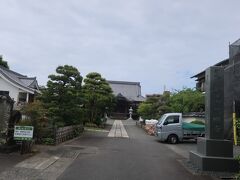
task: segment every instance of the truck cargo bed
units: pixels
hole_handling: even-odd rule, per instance
[[[192,123],[188,123],[184,122],[182,124],[182,128],[185,130],[194,131],[198,131],[202,132],[205,131],[205,125],[196,124]]]

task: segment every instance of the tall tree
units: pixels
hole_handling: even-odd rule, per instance
[[[200,91],[189,88],[184,88],[183,90],[177,91],[173,93],[170,99],[171,109],[174,112],[180,112],[184,113],[191,112],[197,112],[204,111],[204,93],[203,95]]]
[[[99,73],[93,72],[88,74],[84,80],[83,91],[83,92],[85,103],[84,103],[87,114],[88,120],[91,122],[95,122],[100,118],[102,117],[106,109],[106,107],[111,107],[114,97],[110,86],[107,82]]]
[[[150,119],[154,118],[155,119],[159,118],[162,114],[169,112],[179,112],[183,113],[194,112],[199,112],[204,111],[204,96],[200,91],[189,88],[185,88],[182,90],[176,91],[173,93],[166,92],[159,96],[155,96],[148,98],[145,102],[141,103],[138,109],[138,113],[145,119]]]
[[[170,98],[170,94],[169,92],[165,92],[161,95],[154,95],[148,98],[147,99],[145,102],[141,103],[138,109],[138,112],[142,118],[147,119],[157,119],[163,114],[171,111],[171,109],[169,103]]]
[[[41,98],[48,110],[48,114],[52,120],[54,124],[61,126],[66,125],[78,124],[82,120],[81,117],[82,108],[81,110],[82,100],[81,93],[82,81],[82,77],[79,72],[77,68],[67,65],[62,66],[58,66],[56,70],[56,74],[49,75],[49,79],[50,79],[47,83],[47,87],[43,91]]]
[[[158,113],[158,117],[162,116],[163,114],[171,112],[170,101],[171,93],[169,91],[165,91],[161,97],[160,95],[160,98],[158,102],[157,109]]]
[[[2,55],[0,55],[0,65],[8,69],[9,69],[9,66],[7,61],[4,61]]]

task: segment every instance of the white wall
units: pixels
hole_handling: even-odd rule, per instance
[[[9,96],[15,100],[13,101],[18,101],[18,97],[19,89],[16,87],[15,87],[0,77],[0,91],[9,91]]]

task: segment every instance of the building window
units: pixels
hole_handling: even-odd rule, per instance
[[[7,96],[9,95],[9,91],[0,91],[0,95]]]
[[[27,100],[27,93],[23,92],[19,92],[19,102],[26,102]]]

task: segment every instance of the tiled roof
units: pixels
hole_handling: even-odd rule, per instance
[[[238,40],[231,44],[231,45],[236,46],[240,46],[240,39],[238,39]]]
[[[125,98],[129,101],[136,101],[141,102],[145,100],[145,99],[141,94],[141,89],[140,82],[136,82],[120,81],[108,81],[109,84],[112,89],[115,96],[120,96]]]
[[[226,60],[223,60],[212,66],[227,66],[229,63],[229,59],[224,59]],[[191,77],[192,78],[201,78],[202,76],[205,77],[205,70]]]
[[[122,81],[116,81],[108,80],[108,83],[113,84],[118,84],[131,85],[139,85],[140,87],[140,82],[136,82]]]
[[[38,88],[38,84],[36,78],[37,77],[28,77],[24,75],[18,73],[8,69],[2,66],[0,66],[0,74],[1,74],[7,79],[13,83],[17,85],[30,91],[34,92],[39,90]]]
[[[28,87],[29,87],[33,84],[36,79],[35,77],[33,78],[20,78],[20,81],[24,82],[22,83],[24,84]]]

